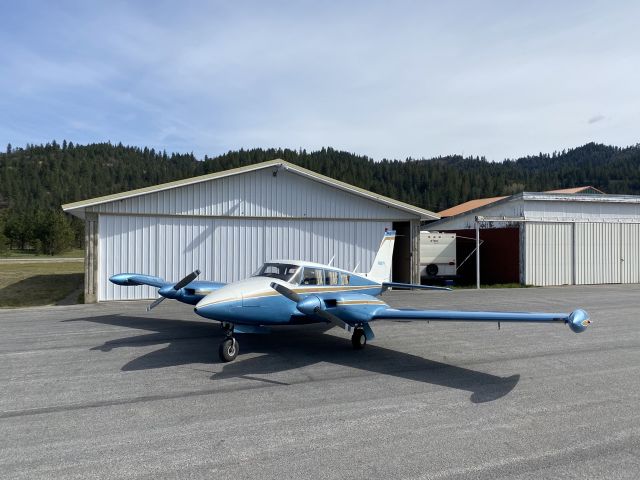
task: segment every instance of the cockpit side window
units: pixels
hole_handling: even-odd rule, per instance
[[[335,271],[329,270],[325,270],[325,285],[338,285],[339,283],[339,273]]]
[[[315,268],[305,267],[303,273],[301,285],[323,285],[324,276],[323,274],[323,270]]]
[[[299,269],[298,265],[285,264],[277,263],[266,263],[252,276],[261,276],[273,278],[277,278],[282,280],[289,281],[293,278]]]
[[[342,273],[340,274],[341,278],[341,284],[344,285],[349,285],[350,283],[350,275],[349,275],[345,273]]]

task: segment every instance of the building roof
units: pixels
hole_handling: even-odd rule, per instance
[[[502,199],[507,197],[501,196],[497,197],[494,197],[477,199],[471,200],[439,212],[438,212],[441,217],[449,217],[457,215],[486,205]]]
[[[488,210],[490,213],[494,207],[499,208],[508,208],[508,205],[517,202],[535,202],[539,201],[548,202],[556,202],[584,204],[592,203],[603,204],[617,204],[640,205],[640,196],[632,195],[594,194],[582,194],[578,195],[574,194],[547,192],[522,192],[511,196],[505,197],[457,214],[453,216],[445,217],[438,221],[429,224],[429,229],[438,230],[438,229],[447,230],[458,229],[458,225],[473,222],[476,216],[485,216]],[[502,213],[498,210],[497,217],[503,217]],[[543,217],[537,217],[534,219],[541,221]],[[514,215],[506,215],[504,221],[507,222],[506,216],[511,217]],[[460,229],[473,228],[464,226]],[[520,216],[523,214],[518,214],[515,216]]]
[[[262,169],[278,166],[292,172],[319,182],[397,209],[414,214],[422,220],[434,220],[440,218],[438,214],[355,186],[320,174],[280,159],[276,159],[242,167],[165,183],[128,191],[75,202],[62,205],[64,211],[83,218],[85,208],[166,190],[190,185]]]
[[[548,193],[557,193],[576,194],[580,193],[589,194],[605,194],[604,192],[592,186],[584,186],[582,187],[578,187],[562,189],[552,190],[545,192]]]
[[[506,196],[498,196],[471,200],[439,212],[437,213],[443,218],[450,217],[473,210],[508,197]],[[572,194],[605,194],[600,190],[591,186],[585,186],[579,187],[546,191],[545,193]]]

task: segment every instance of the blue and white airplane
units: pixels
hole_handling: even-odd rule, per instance
[[[206,281],[194,281],[200,272],[196,270],[174,285],[160,278],[141,274],[120,273],[111,277],[109,281],[122,286],[148,285],[158,288],[159,298],[149,306],[148,311],[167,298],[194,305],[197,315],[221,322],[226,334],[225,340],[220,344],[219,353],[222,362],[234,361],[239,351],[239,344],[233,333],[268,333],[268,326],[318,323],[322,322],[332,324],[353,332],[351,340],[354,349],[361,349],[375,337],[370,324],[374,320],[480,321],[485,322],[524,322],[565,323],[576,333],[584,331],[591,323],[587,313],[579,308],[570,314],[552,313],[522,313],[400,309],[391,308],[377,297],[388,288],[405,288],[450,290],[444,287],[405,284],[390,282],[395,231],[386,231],[370,272],[356,273],[326,265],[303,261],[275,260],[264,263],[254,275],[244,280],[228,284]]]

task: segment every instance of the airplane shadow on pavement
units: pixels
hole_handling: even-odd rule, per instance
[[[264,375],[306,367],[321,362],[326,362],[347,367],[471,392],[470,400],[474,403],[490,402],[506,395],[518,384],[520,374],[503,377],[435,361],[418,356],[370,344],[362,351],[353,351],[349,338],[322,334],[331,327],[319,325],[279,327],[270,335],[237,334],[241,350],[238,359],[222,366],[222,371],[213,375],[212,380],[235,377],[254,379],[252,375]],[[165,344],[163,348],[145,354],[125,364],[120,370],[134,371],[193,364],[221,364],[217,353],[218,345],[224,336],[219,324],[200,321],[165,319],[119,315],[108,315],[69,320],[64,322],[86,321],[153,332],[110,340],[91,349],[107,352],[120,347],[126,348]],[[243,359],[243,354],[263,354]],[[281,383],[285,382],[260,379],[269,383]]]

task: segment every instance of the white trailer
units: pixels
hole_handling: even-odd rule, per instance
[[[420,274],[422,280],[443,279],[453,279],[456,275],[456,234],[452,233],[420,231]]]

